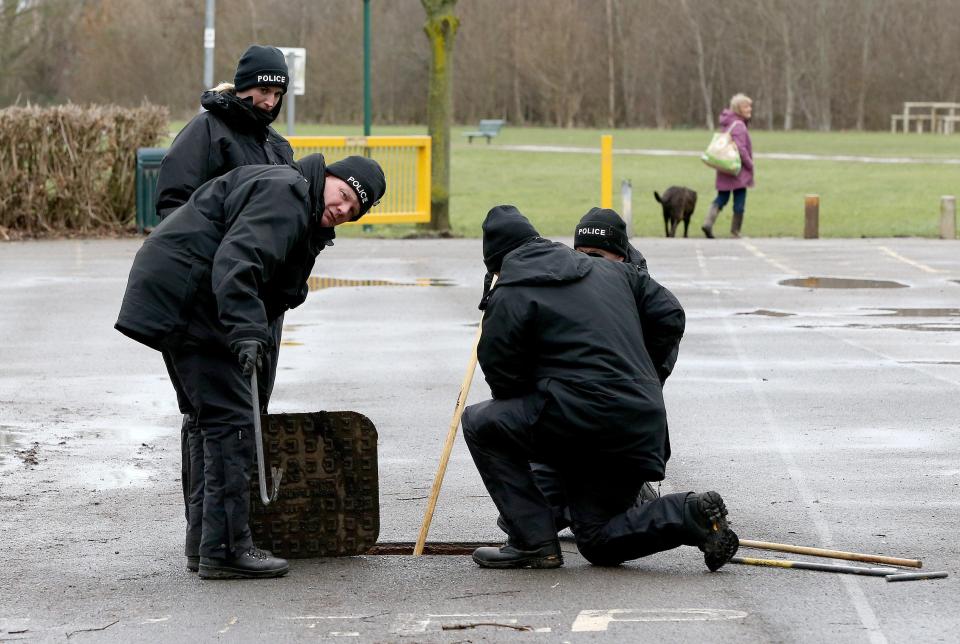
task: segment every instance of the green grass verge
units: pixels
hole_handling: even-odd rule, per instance
[[[813,193],[821,196],[820,231],[821,237],[847,237],[938,236],[940,195],[960,193],[960,166],[940,164],[874,164],[828,161],[758,159],[755,188],[748,192],[744,229],[749,236],[802,236],[804,194]],[[456,235],[479,236],[483,217],[494,204],[512,203],[525,213],[545,236],[569,236],[580,216],[599,202],[600,162],[598,153],[517,152],[501,149],[510,145],[555,145],[599,148],[600,130],[506,126],[491,146],[476,140],[469,146],[461,133],[473,127],[455,127],[452,136],[451,222]],[[615,150],[644,148],[701,151],[711,137],[707,130],[610,130],[614,137],[614,209],[620,210],[619,186],[622,179],[629,179],[633,187],[634,232],[640,236],[663,236],[662,213],[651,192],[682,184],[698,191],[699,201],[691,226],[691,235],[700,236],[699,226],[714,196],[714,173],[694,157],[657,157],[617,154]],[[752,131],[755,152],[921,158],[930,160],[960,157],[960,137],[853,132],[778,132]],[[362,134],[361,126],[298,125],[298,135]],[[373,234],[394,237],[412,233],[412,226],[376,226],[372,232],[344,228],[343,235]],[[376,126],[373,134],[426,134],[425,126]],[[716,228],[725,236],[729,220],[729,205]],[[178,131],[184,122],[171,123],[171,131]]]

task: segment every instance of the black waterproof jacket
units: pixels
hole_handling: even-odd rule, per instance
[[[493,289],[485,313],[477,357],[495,398],[531,396],[539,400],[534,432],[536,441],[549,451],[559,449],[576,458],[591,458],[599,462],[613,457],[631,462],[641,480],[662,480],[670,451],[661,385],[674,366],[685,323],[684,313],[676,297],[633,264],[591,257],[558,243],[538,238],[527,242],[505,257],[498,283]]]
[[[238,340],[257,339],[272,348],[275,340],[267,325],[285,311],[302,303],[308,294],[307,281],[318,253],[334,239],[334,229],[320,226],[325,168],[321,162],[304,169],[312,175],[306,178],[290,166],[244,166],[200,186],[185,205],[163,220],[146,240],[134,259],[116,328],[128,336],[157,350],[193,343],[231,348]]]
[[[203,93],[200,104],[207,110],[195,116],[175,138],[162,163],[158,179],[156,209],[161,220],[185,203],[196,189],[209,180],[241,166],[260,164],[275,165],[293,165],[293,152],[289,143],[269,125],[279,113],[280,103],[270,114],[255,108],[249,100],[238,99],[233,90],[216,91],[210,90]]]

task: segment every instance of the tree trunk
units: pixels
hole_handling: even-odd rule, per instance
[[[615,114],[616,110],[615,97],[615,79],[614,56],[614,44],[613,13],[612,0],[606,0],[606,28],[608,75],[608,116],[607,121],[608,127],[613,128],[615,125]]]
[[[686,0],[682,0],[682,6],[690,24],[696,50],[697,57],[696,59],[699,84],[704,105],[706,126],[709,130],[713,130],[714,126],[712,102],[712,89],[708,82],[705,67],[705,54],[701,29],[697,20],[692,14]]]
[[[451,90],[452,58],[454,39],[459,26],[459,19],[453,14],[457,0],[421,0],[427,19],[424,29],[430,44],[431,59],[428,94],[428,133],[431,137],[431,221],[423,226],[431,230],[448,233],[450,229],[449,200],[450,188],[450,131],[452,116],[452,97]]]

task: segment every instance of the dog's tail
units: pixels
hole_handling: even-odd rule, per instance
[[[662,204],[663,203],[661,197],[656,190],[653,193],[656,200],[658,202]]]

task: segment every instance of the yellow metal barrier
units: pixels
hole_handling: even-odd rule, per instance
[[[387,183],[386,194],[376,206],[356,224],[426,223],[430,221],[431,164],[429,136],[355,136],[293,136],[288,139],[294,151],[295,158],[318,152],[322,153],[328,165],[350,155],[367,155],[376,160],[383,168]]]

